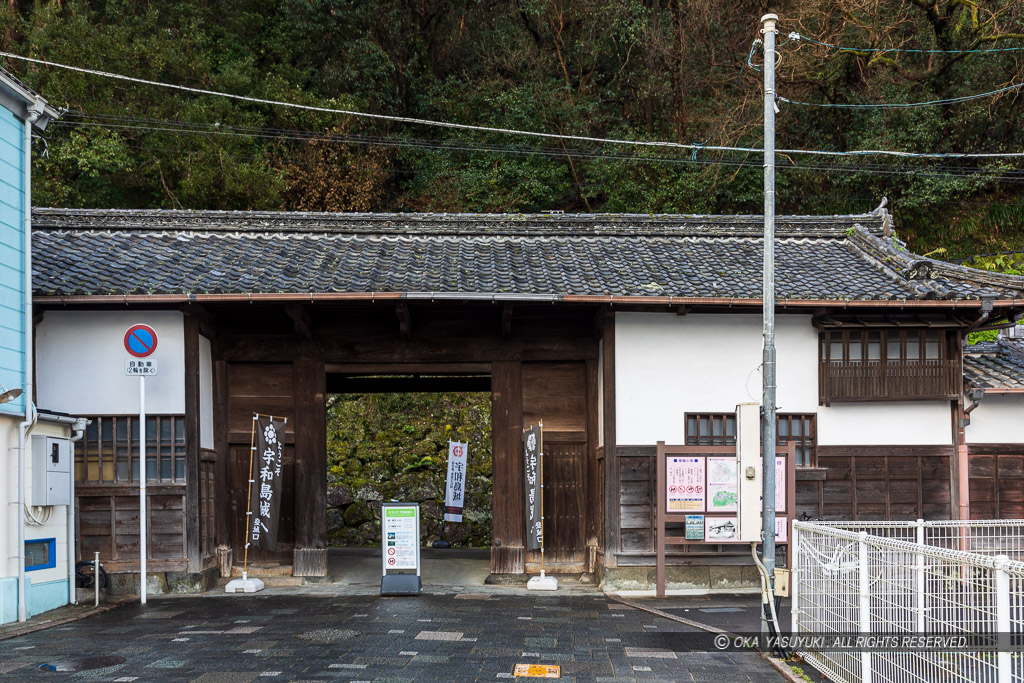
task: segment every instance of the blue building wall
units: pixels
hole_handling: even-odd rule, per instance
[[[0,382],[8,388],[24,388],[25,324],[23,311],[24,293],[24,254],[23,213],[24,195],[23,191],[24,135],[23,124],[6,108],[0,107]],[[0,405],[0,413],[23,415],[26,396],[22,395],[16,400]]]

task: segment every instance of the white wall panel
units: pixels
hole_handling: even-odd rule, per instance
[[[125,360],[130,357],[123,345],[124,334],[132,324],[143,323],[152,326],[158,334],[158,346],[152,357],[158,360],[159,375],[146,378],[146,401],[148,414],[185,414],[184,381],[184,329],[182,313],[175,311],[124,312],[120,311],[48,311],[37,328],[37,383],[40,408],[84,416],[137,414],[139,407],[139,378],[125,375]]]
[[[967,443],[1024,443],[1024,395],[985,395],[975,410],[971,414],[971,423],[966,429]]]
[[[200,376],[199,380],[200,396],[199,416],[200,422],[200,448],[214,449],[213,422],[213,370],[211,341],[205,337],[199,336],[199,366]]]

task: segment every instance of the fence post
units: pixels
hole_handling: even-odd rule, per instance
[[[1011,624],[1010,589],[1010,579],[1005,567],[1009,559],[1006,555],[1001,555],[994,558],[993,563],[996,598],[995,612],[997,641],[999,649],[997,653],[998,683],[1011,683],[1011,653],[1009,653]]]
[[[919,547],[916,552],[916,578],[917,632],[922,634],[925,630],[926,601],[925,584],[925,557],[924,553],[925,537],[924,519],[917,519],[916,524],[916,541]]]
[[[792,536],[791,540],[792,548],[791,557],[792,565],[790,569],[791,597],[791,632],[795,634],[799,629],[799,588],[800,566],[800,548],[799,543],[801,534],[798,526],[799,522],[794,521],[792,527]]]
[[[870,620],[870,591],[868,549],[866,541],[868,534],[862,531],[858,535],[859,563],[859,630],[861,634],[866,635],[871,632]],[[871,653],[864,650],[861,654],[861,683],[872,683],[871,658]]]

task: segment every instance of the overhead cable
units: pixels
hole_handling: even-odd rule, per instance
[[[854,47],[834,45],[796,32],[791,32],[788,37],[792,41],[802,41],[843,52],[886,53],[890,52],[905,53],[934,54],[974,54],[1024,51],[1024,46],[997,48],[971,49],[956,49],[952,50],[934,49],[888,48]]]

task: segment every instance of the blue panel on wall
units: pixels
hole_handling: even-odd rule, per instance
[[[25,379],[23,366],[26,348],[22,316],[24,293],[24,241],[23,229],[24,219],[23,202],[23,125],[7,110],[0,107],[0,194],[0,254],[0,268],[3,272],[3,286],[0,290],[0,313],[4,319],[4,329],[0,331],[0,383],[9,388],[25,386]],[[24,413],[24,395],[14,401],[0,405],[0,412],[10,414]]]
[[[0,624],[10,623],[17,620],[17,578],[11,577],[7,578],[0,578]]]
[[[68,580],[64,579],[40,584],[29,583],[26,598],[26,616],[31,617],[68,604],[69,592]]]

